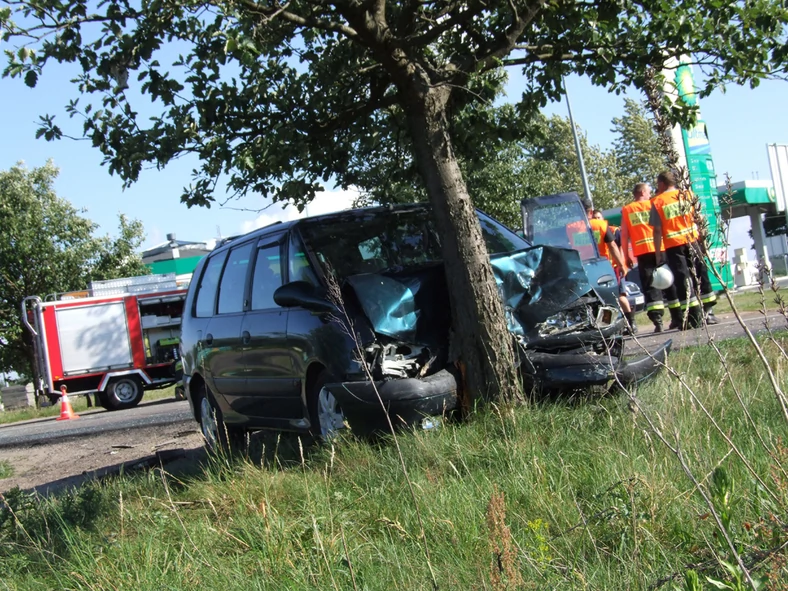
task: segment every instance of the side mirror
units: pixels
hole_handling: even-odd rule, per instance
[[[274,292],[273,297],[275,303],[282,307],[301,307],[315,313],[338,313],[337,307],[323,296],[316,287],[305,281],[294,281],[281,286]]]

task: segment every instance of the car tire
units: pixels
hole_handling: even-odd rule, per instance
[[[204,438],[206,447],[213,453],[222,453],[235,454],[244,450],[246,445],[246,430],[239,427],[228,425],[224,422],[223,414],[214,396],[208,387],[204,385],[200,388],[196,406],[198,410],[198,417],[202,434]]]
[[[144,393],[142,380],[136,375],[128,375],[112,378],[109,382],[105,391],[98,397],[100,404],[109,410],[120,410],[132,408],[138,405],[142,398]]]
[[[307,398],[310,422],[310,436],[323,441],[330,441],[345,427],[344,416],[340,407],[333,395],[323,386],[330,381],[330,374],[324,369],[309,387]]]

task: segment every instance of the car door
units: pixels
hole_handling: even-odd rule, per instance
[[[283,284],[284,233],[260,238],[255,250],[254,268],[251,276],[250,305],[244,317],[242,329],[247,398],[245,402],[244,414],[262,419],[297,419],[303,416],[298,382],[295,377],[291,354],[287,345],[287,326],[289,310],[278,306],[273,299],[273,292]]]
[[[534,245],[545,245],[573,249],[579,253],[590,284],[608,305],[617,306],[618,298],[618,291],[615,273],[609,259],[600,255],[588,222],[588,218],[577,193],[564,193],[523,199],[521,203],[524,237]]]
[[[310,364],[316,361],[327,368],[330,373],[339,376],[353,365],[354,343],[339,322],[333,321],[325,314],[318,314],[300,307],[289,307],[287,330],[288,348],[292,356],[295,377],[299,380],[299,388],[303,390],[303,384]],[[318,275],[296,230],[292,230],[288,241],[287,260],[288,273],[287,278],[289,282],[300,281],[307,282],[319,289],[321,285]],[[356,330],[360,332],[366,329],[362,325],[355,325]],[[304,416],[306,416],[306,399],[304,398]]]
[[[241,329],[248,297],[246,288],[254,242],[250,241],[230,248],[222,273],[216,299],[216,311],[208,324],[204,338],[204,347],[211,352],[206,355],[206,369],[216,393],[223,397],[227,405],[233,412],[237,412],[246,390],[246,378],[244,374],[243,346],[241,336]]]
[[[212,341],[210,346],[206,344],[206,335],[208,331],[208,326],[216,311],[216,299],[220,280],[228,252],[224,250],[213,254],[207,260],[202,269],[198,268],[199,273],[192,280],[197,282],[193,304],[187,301],[188,309],[183,319],[181,339],[184,352],[184,371],[190,375],[195,372],[199,372],[205,379],[209,387],[213,392],[217,391],[209,371],[213,354]]]

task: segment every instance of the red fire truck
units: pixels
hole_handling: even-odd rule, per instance
[[[178,378],[176,367],[179,357],[180,322],[188,285],[179,284],[174,273],[120,279],[91,283],[88,290],[47,297],[45,302],[36,296],[27,297],[22,304],[22,321],[32,335],[35,353],[34,382],[37,394],[48,397],[54,404],[59,398],[62,386],[66,386],[68,394],[95,394],[98,404],[112,411],[136,406],[142,398],[144,390],[164,387],[175,383]]]

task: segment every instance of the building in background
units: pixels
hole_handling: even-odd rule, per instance
[[[158,245],[146,250],[141,253],[142,260],[151,270],[152,274],[160,274],[175,273],[179,281],[191,276],[199,261],[214,249],[215,240],[204,242],[193,242],[177,240],[175,234],[167,234],[167,242]]]

